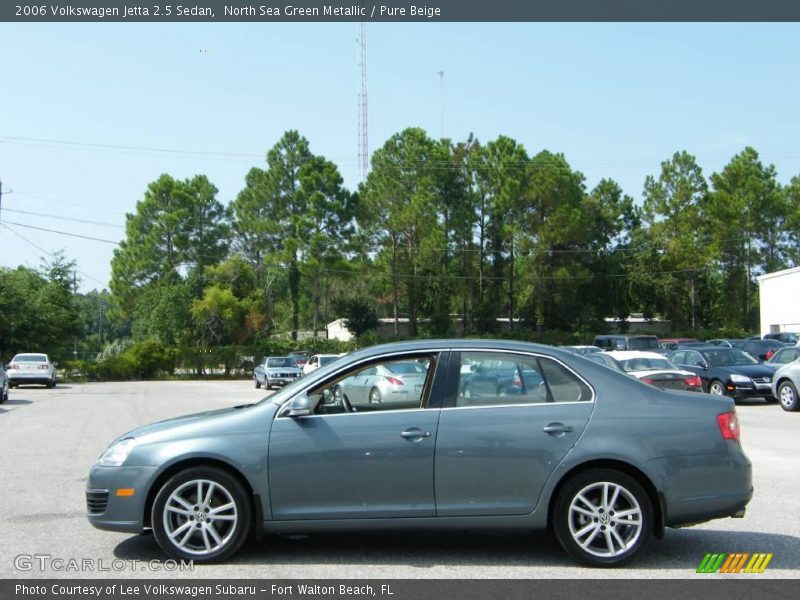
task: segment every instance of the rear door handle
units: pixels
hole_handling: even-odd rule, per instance
[[[427,431],[424,431],[418,428],[410,428],[401,432],[400,436],[404,438],[417,441],[421,441],[422,438],[426,438],[431,436],[431,433]]]
[[[560,436],[573,431],[573,426],[564,425],[563,423],[555,422],[557,423],[551,423],[547,425],[543,428],[543,431],[548,434],[555,436]]]

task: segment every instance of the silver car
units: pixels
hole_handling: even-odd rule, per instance
[[[0,404],[4,403],[8,400],[9,390],[9,378],[6,370],[3,364],[0,362]]]
[[[8,366],[9,382],[9,387],[14,387],[26,384],[42,384],[49,388],[55,388],[57,383],[56,368],[58,363],[51,362],[47,354],[35,353],[21,353],[14,356]]]
[[[742,517],[752,494],[751,465],[740,445],[738,423],[733,398],[710,396],[698,403],[695,393],[665,392],[569,352],[549,346],[497,340],[431,340],[391,344],[360,350],[316,371],[255,404],[223,409],[155,423],[118,436],[89,471],[86,495],[89,520],[96,528],[137,534],[151,528],[157,543],[171,557],[199,562],[224,560],[238,550],[248,536],[374,529],[487,529],[552,530],[563,548],[578,561],[595,566],[618,566],[636,557],[653,537],[662,538],[667,527],[680,527],[724,517]],[[403,375],[415,389],[404,402],[359,402],[333,390],[372,367]],[[464,394],[463,379],[473,374],[468,366],[492,361],[514,365],[522,382],[515,394]],[[420,373],[396,373],[397,365],[420,365]],[[525,375],[537,372],[537,385],[527,385]],[[423,378],[419,394],[411,382],[412,375]]]
[[[798,389],[800,389],[800,359],[780,367],[776,371],[773,377],[772,388],[773,395],[777,398],[782,408],[787,411],[796,411],[800,410],[800,400],[798,397]]]
[[[254,385],[257,390],[263,385],[266,389],[283,386],[288,384],[303,376],[303,372],[298,366],[294,359],[290,357],[267,357],[258,365],[254,368]]]
[[[368,367],[341,381],[334,388],[334,397],[340,401],[343,395],[350,404],[357,407],[363,404],[379,404],[386,402],[411,404],[417,406],[421,397],[427,374],[429,364],[425,361],[397,361]]]

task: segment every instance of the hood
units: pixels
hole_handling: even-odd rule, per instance
[[[201,434],[203,429],[210,426],[217,427],[219,422],[223,420],[229,420],[231,429],[235,430],[237,423],[250,421],[255,409],[253,404],[245,404],[238,406],[201,412],[164,420],[134,429],[118,437],[115,442],[125,438],[134,438],[146,442],[157,441],[164,438],[176,439]],[[271,411],[278,408],[265,402],[257,411],[262,413]]]
[[[711,367],[725,373],[732,374],[738,374],[745,375],[749,377],[771,377],[774,373],[774,368],[769,367],[762,364],[754,364],[750,365],[735,365]]]

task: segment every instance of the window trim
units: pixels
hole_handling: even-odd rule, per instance
[[[444,400],[441,410],[461,410],[488,409],[512,407],[524,407],[568,405],[578,404],[583,405],[596,403],[596,391],[589,381],[570,366],[557,357],[539,352],[530,352],[492,348],[457,348],[451,349],[448,369],[449,375],[446,382],[447,386],[444,396]],[[591,392],[591,396],[588,400],[564,402],[542,402],[485,405],[471,406],[456,406],[460,377],[461,355],[465,352],[477,352],[521,355],[538,359],[549,359],[559,364],[585,384]],[[546,377],[542,374],[547,386],[549,387]]]

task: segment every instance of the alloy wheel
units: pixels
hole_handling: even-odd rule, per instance
[[[165,503],[162,516],[164,530],[171,543],[178,549],[190,555],[203,556],[215,554],[227,545],[235,534],[238,517],[237,505],[231,493],[219,482],[203,479],[187,481],[172,492]]]
[[[613,558],[623,555],[633,547],[641,536],[643,519],[642,508],[634,495],[622,485],[612,482],[604,481],[589,484],[580,490],[573,498],[569,506],[568,521],[570,533],[575,543],[584,551],[598,558]]]
[[[709,393],[715,395],[724,395],[724,389],[722,383],[717,381],[713,381],[709,387]]]

